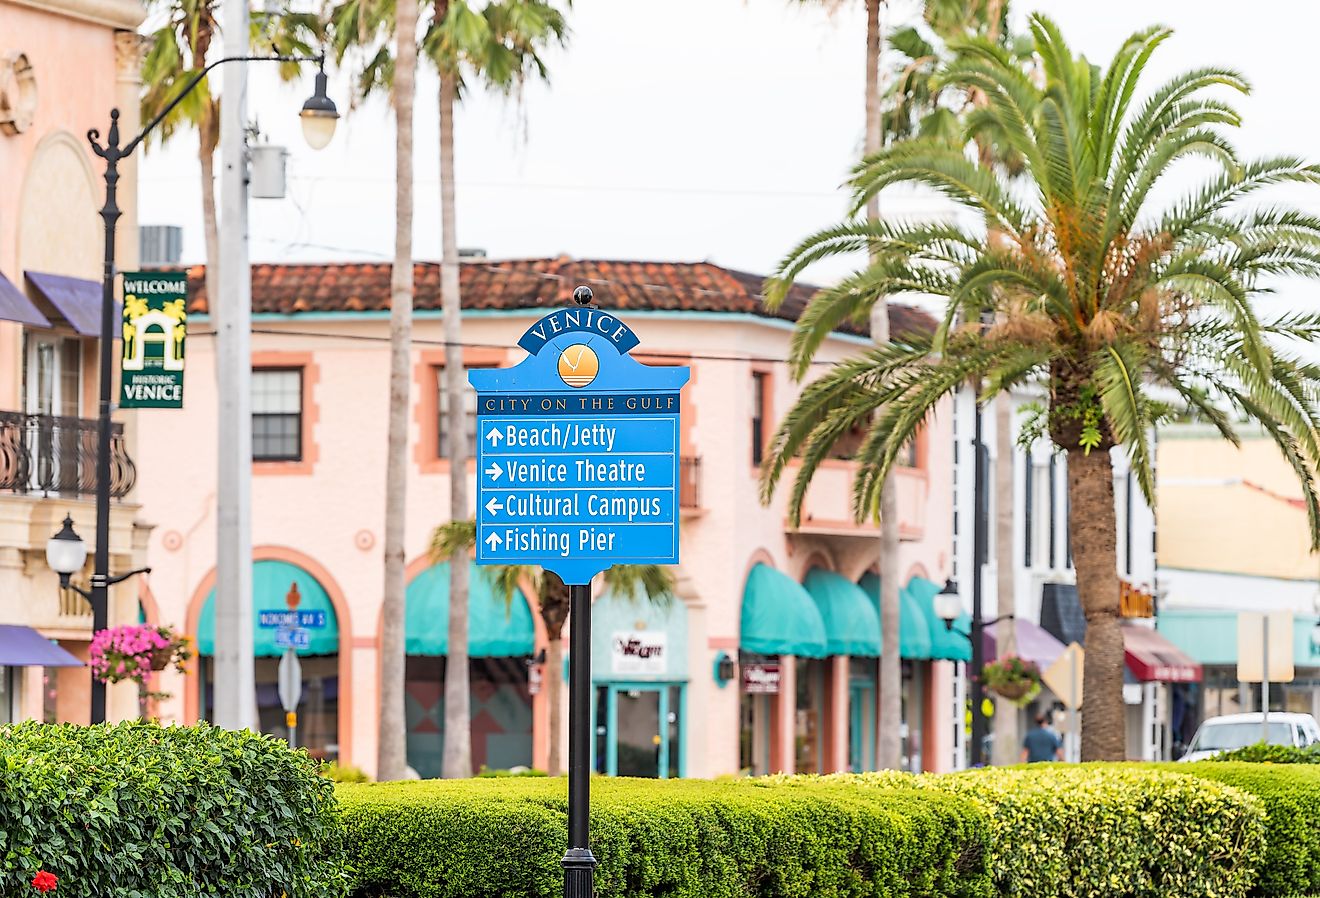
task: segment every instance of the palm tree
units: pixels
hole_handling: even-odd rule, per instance
[[[497,0],[478,8],[464,0],[436,0],[433,17],[422,44],[422,51],[438,70],[440,196],[442,242],[441,267],[441,299],[447,357],[443,375],[448,407],[446,425],[450,483],[450,516],[452,521],[465,521],[470,513],[467,481],[466,378],[461,356],[461,312],[454,170],[454,114],[463,86],[472,79],[506,95],[522,85],[529,75],[546,76],[546,67],[539,54],[546,46],[563,40],[567,28],[562,14],[543,0]],[[467,639],[468,574],[462,550],[455,552],[450,568],[449,643],[445,692],[446,735],[442,768],[445,777],[466,777],[472,774]]]
[[[219,32],[219,0],[161,0],[153,6],[165,16],[165,22],[148,36],[149,48],[143,63],[142,76],[141,119],[148,122],[173,100],[188,80],[207,64],[208,53]],[[211,93],[206,78],[173,111],[146,140],[169,141],[181,128],[192,127],[197,129],[206,263],[205,274],[207,295],[214,308],[219,313],[218,268],[218,235],[214,185],[214,154],[219,140],[219,98]],[[255,55],[312,55],[323,33],[319,19],[313,14],[288,12],[276,14],[256,13],[252,16],[251,46]],[[280,75],[288,81],[299,76],[298,63],[280,64]]]
[[[391,278],[390,357],[389,402],[381,653],[381,703],[378,740],[378,777],[383,780],[403,778],[407,769],[405,737],[406,728],[404,695],[405,661],[405,618],[406,507],[414,271],[412,246],[413,206],[413,115],[417,53],[416,37],[418,13],[417,0],[396,0],[395,46],[391,92],[396,124],[396,193],[395,250]]]
[[[1232,70],[1201,68],[1176,76],[1139,103],[1133,97],[1151,55],[1172,33],[1159,27],[1129,37],[1104,72],[1073,52],[1051,19],[1036,14],[1029,23],[1042,77],[1034,82],[1003,49],[983,40],[963,42],[945,78],[988,97],[984,113],[967,121],[968,138],[981,125],[993,126],[1024,160],[1023,183],[1011,187],[1006,176],[944,141],[921,139],[896,143],[864,160],[852,180],[858,208],[888,185],[932,188],[982,220],[985,230],[949,223],[872,223],[850,220],[809,237],[782,262],[768,290],[779,299],[810,262],[842,252],[872,249],[875,262],[815,296],[796,326],[792,344],[793,368],[801,376],[825,338],[847,318],[862,319],[882,296],[905,294],[944,297],[946,309],[933,334],[907,334],[836,366],[807,387],[772,442],[762,487],[772,491],[792,457],[803,458],[789,512],[796,521],[806,484],[839,435],[856,425],[866,428],[853,511],[860,517],[874,515],[884,479],[904,445],[942,399],[972,377],[983,382],[983,400],[1014,387],[1039,383],[1048,397],[1024,430],[1067,453],[1070,523],[1079,594],[1088,624],[1082,752],[1084,760],[1120,760],[1124,755],[1123,642],[1120,619],[1111,448],[1126,452],[1146,502],[1154,502],[1150,433],[1159,422],[1184,409],[1212,422],[1225,438],[1236,442],[1235,417],[1258,423],[1269,433],[1302,482],[1314,544],[1320,548],[1320,506],[1312,473],[1320,457],[1320,369],[1281,349],[1288,340],[1320,336],[1320,315],[1289,313],[1262,318],[1254,306],[1271,275],[1320,276],[1320,219],[1280,205],[1243,209],[1243,201],[1269,185],[1319,183],[1320,169],[1287,156],[1243,163],[1224,134],[1241,122],[1229,104],[1204,96],[1212,87],[1247,92],[1247,83]],[[1196,155],[1218,172],[1176,203],[1161,204],[1152,191],[1176,163]]]
[[[557,575],[533,565],[492,565],[484,569],[496,593],[509,606],[523,584],[528,584],[537,593],[539,610],[547,635],[547,645],[545,669],[546,700],[548,708],[548,749],[547,772],[554,777],[562,772],[561,746],[563,730],[561,707],[563,655],[562,634],[570,609],[568,588]],[[673,600],[674,578],[667,568],[655,565],[613,565],[602,576],[606,593],[612,597],[632,601],[639,597],[661,606]],[[432,561],[441,562],[458,557],[464,560],[475,545],[475,523],[470,519],[441,524],[433,533],[431,548]],[[445,737],[447,742],[450,731],[446,728]]]

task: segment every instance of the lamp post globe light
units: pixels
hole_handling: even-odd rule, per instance
[[[948,578],[943,588],[934,598],[934,607],[936,614],[943,622],[947,630],[951,630],[954,622],[963,611],[956,581]]]
[[[313,95],[303,105],[300,116],[304,138],[311,149],[319,150],[327,146],[333,137],[339,116],[336,106],[328,96],[327,88],[328,80],[322,63],[315,77],[315,86]]]
[[[112,577],[109,573],[111,390],[115,328],[114,307],[115,246],[117,223],[122,212],[117,203],[118,167],[215,67],[228,63],[256,61],[291,62],[316,62],[321,68],[313,95],[304,105],[302,115],[304,135],[312,149],[321,149],[329,143],[339,114],[327,94],[327,80],[323,69],[325,56],[313,56],[227,56],[212,62],[196,73],[164,108],[129,141],[121,145],[118,108],[110,111],[110,125],[103,144],[99,129],[90,129],[86,134],[94,154],[105,160],[105,202],[100,212],[104,225],[104,246],[99,371],[98,434],[96,464],[96,516],[94,566],[90,591],[72,587],[89,601],[93,615],[93,633],[108,627],[108,587],[146,569]],[[73,559],[73,547],[54,543],[72,543],[77,537],[67,516],[62,530],[48,541],[47,559],[66,587],[75,567],[62,571]],[[91,723],[99,723],[105,720],[105,686],[93,674],[91,697]]]
[[[61,529],[48,540],[46,548],[46,557],[48,566],[59,575],[61,586],[67,588],[72,574],[83,568],[88,552],[86,544],[73,528],[72,516],[66,514]]]

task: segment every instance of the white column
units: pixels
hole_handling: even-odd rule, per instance
[[[247,184],[245,137],[247,63],[228,63],[224,68],[221,120],[220,228],[219,233],[219,296],[207,297],[216,320],[217,370],[219,388],[215,685],[215,723],[233,729],[256,729],[252,617],[250,490],[251,463],[250,364],[250,275],[247,251]],[[226,56],[247,56],[249,27],[248,0],[224,0],[224,49]]]

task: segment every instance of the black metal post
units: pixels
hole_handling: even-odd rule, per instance
[[[562,862],[565,871],[564,898],[593,898],[596,861],[589,848],[590,757],[591,715],[590,631],[591,585],[569,586],[570,618],[568,800],[568,848]]]
[[[983,655],[984,627],[982,622],[983,570],[987,554],[988,495],[986,489],[986,451],[983,440],[983,420],[979,397],[974,396],[974,433],[973,437],[974,467],[973,483],[974,499],[973,531],[971,652],[970,691],[971,730],[970,763],[973,768],[984,764],[983,744],[986,731],[986,721],[981,708],[984,698],[984,691],[980,676],[984,663]]]
[[[111,383],[113,370],[115,243],[117,224],[122,212],[117,204],[118,161],[135,147],[136,140],[127,148],[127,152],[121,151],[117,109],[113,109],[106,143],[103,147],[96,141],[100,134],[94,130],[87,134],[96,154],[106,160],[105,183],[105,203],[100,212],[104,225],[104,258],[103,271],[96,477],[96,526],[93,575],[89,600],[93,615],[93,633],[106,629],[108,622],[111,410]],[[93,724],[104,722],[106,713],[106,684],[92,674],[90,719]]]

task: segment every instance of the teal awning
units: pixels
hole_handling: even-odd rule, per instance
[[[1156,620],[1157,630],[1181,650],[1203,665],[1231,666],[1237,664],[1237,610],[1161,609]],[[1308,615],[1295,615],[1293,628],[1294,666],[1311,668],[1320,667],[1320,654],[1312,642],[1311,636],[1318,618]]]
[[[921,609],[928,624],[932,659],[971,662],[971,644],[970,640],[971,616],[965,612],[955,619],[951,629],[935,612],[934,599],[942,590],[941,586],[921,576],[914,576],[904,589]]]
[[[816,604],[824,623],[828,655],[878,657],[880,653],[880,625],[877,611],[860,587],[839,574],[812,567],[802,584]]]
[[[768,655],[790,655],[812,658],[821,658],[827,656],[826,629],[820,613],[810,594],[796,581],[767,565],[759,563],[752,567],[745,585],[741,612],[740,649],[749,652]]]
[[[913,595],[907,589],[900,589],[900,630],[899,634],[900,654],[902,658],[918,660],[930,659],[932,655],[930,631],[925,614]],[[872,572],[867,572],[858,583],[878,610],[880,597],[880,578]]]
[[[339,633],[335,611],[326,591],[311,574],[290,562],[266,559],[253,562],[253,610],[254,654],[258,657],[280,657],[286,649],[275,645],[277,629],[260,627],[259,616],[261,611],[287,611],[286,596],[295,583],[302,598],[298,606],[299,612],[324,611],[326,620],[325,628],[310,628],[309,648],[298,650],[299,656],[332,655],[339,651]],[[205,601],[198,621],[197,650],[200,655],[214,655],[215,637],[215,591],[214,587]]]
[[[521,590],[517,591],[511,604],[507,606],[502,597],[496,596],[485,570],[469,563],[469,656],[474,657],[516,657],[533,654],[534,648],[534,626],[528,602]],[[448,649],[449,569],[447,562],[430,566],[411,581],[406,590],[405,636],[406,654],[424,656],[445,656]]]

